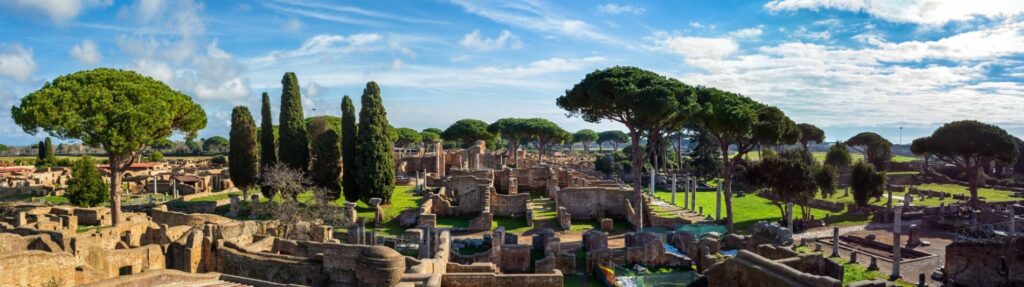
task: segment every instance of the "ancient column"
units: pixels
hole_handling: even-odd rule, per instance
[[[683,190],[683,197],[684,201],[683,208],[686,209],[690,209],[689,198],[689,179],[690,181],[689,176],[687,176],[683,178],[683,185],[684,183]]]
[[[791,202],[787,202],[786,205],[786,218],[787,228],[791,230],[792,232],[793,228],[793,203]]]
[[[892,199],[893,199],[892,195],[892,191],[890,188],[888,191],[888,200],[886,204],[887,209],[888,208],[892,208]]]
[[[657,171],[654,170],[650,171],[649,191],[649,194],[653,196],[655,191],[655,184],[656,176],[656,172]]]
[[[435,163],[436,173],[439,179],[445,177],[445,156],[443,146],[441,142],[436,143],[434,148],[435,152]]]
[[[673,174],[672,180],[671,193],[671,204],[675,205],[676,203],[676,187],[677,179],[676,174]]]
[[[900,238],[902,215],[902,209],[899,205],[893,208],[894,215],[893,232],[893,249],[892,270],[891,279],[901,278],[900,269],[901,254],[901,250],[900,245],[901,245]]]
[[[177,183],[176,179],[172,176],[172,180],[171,181],[173,193],[174,198],[178,198],[179,197],[177,187]]]
[[[697,208],[696,197],[697,187],[696,189],[697,183],[697,177],[692,177],[690,182],[691,186],[691,205],[692,209],[696,210]]]
[[[153,192],[151,193],[156,194],[157,192],[157,180],[155,174],[153,177],[152,175],[153,185]]]
[[[1010,217],[1010,227],[1007,231],[1011,238],[1017,235],[1017,215],[1013,213],[1013,208],[1012,206],[1006,211],[1010,214],[1006,214]]]
[[[716,221],[721,219],[721,215],[722,193],[722,187],[720,183],[718,186],[717,184],[716,195],[716,214],[715,219]],[[791,228],[791,224],[790,223],[790,229],[793,229]]]
[[[838,257],[840,256],[839,251],[839,228],[840,227],[837,226],[833,227],[833,237],[832,252],[831,257]]]

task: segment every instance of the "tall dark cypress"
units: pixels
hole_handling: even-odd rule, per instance
[[[366,202],[371,198],[381,198],[385,202],[390,202],[394,187],[395,173],[395,166],[392,151],[393,139],[390,134],[386,113],[382,102],[378,85],[372,81],[366,84],[361,100],[362,105],[359,115],[359,124],[356,148],[357,184],[360,189],[360,199]]]
[[[350,97],[346,95],[343,99],[341,108],[342,112],[342,143],[341,148],[342,152],[343,170],[344,170],[342,182],[343,190],[345,199],[350,202],[354,202],[360,198],[360,191],[357,184],[357,176],[356,171],[359,169],[356,164],[356,153],[357,133],[358,130],[354,106]]]
[[[244,106],[236,106],[232,112],[232,118],[230,134],[229,166],[230,176],[233,184],[245,191],[255,186],[259,180],[259,167],[257,137],[255,123],[248,108]]]
[[[341,180],[340,178],[342,169],[341,164],[340,136],[337,130],[330,127],[329,123],[323,118],[316,118],[313,121],[310,133],[312,137],[312,152],[313,154],[312,167],[309,173],[313,183],[326,189],[331,200],[335,200],[339,198],[341,193]]]
[[[264,168],[277,163],[277,149],[276,138],[274,134],[274,128],[272,119],[270,97],[265,91],[262,95],[261,120],[260,148],[261,152],[260,163],[260,169],[261,173]]]
[[[282,89],[279,131],[279,157],[281,162],[293,169],[304,172],[308,170],[309,164],[309,148],[308,137],[301,102],[301,97],[299,84],[295,74],[291,72],[286,72],[282,80]]]
[[[52,165],[56,163],[56,156],[52,142],[51,138],[50,137],[46,137],[44,142],[46,153],[44,159],[47,164]]]
[[[44,141],[40,141],[37,145],[38,154],[37,157],[36,165],[40,165],[44,163],[46,159],[46,149]]]
[[[270,99],[268,93],[264,92],[262,95],[261,120],[260,145],[261,154],[259,166],[261,176],[265,169],[278,163],[276,138],[274,131]],[[265,186],[261,186],[261,193],[268,198],[273,196],[273,192]]]

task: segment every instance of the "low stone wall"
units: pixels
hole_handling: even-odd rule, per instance
[[[151,215],[153,222],[160,224],[164,224],[172,226],[183,225],[187,225],[197,227],[201,227],[207,223],[227,223],[233,221],[229,218],[213,214],[188,214],[179,212],[169,211],[165,205],[153,207]]]
[[[986,286],[1024,286],[1024,240],[1011,241],[994,239],[990,241],[969,242],[965,241],[958,241],[946,246],[945,262],[946,276],[953,284],[965,286],[980,282],[985,282]]]
[[[35,286],[41,282],[53,283],[53,286],[78,286],[76,275],[76,260],[70,253],[54,253],[42,251],[26,251],[0,255],[0,266],[4,266],[0,280],[0,286]]]
[[[497,216],[516,217],[525,216],[527,209],[527,204],[530,199],[530,194],[527,194],[522,194],[509,195],[497,194],[490,194],[491,204],[491,213]]]
[[[740,287],[738,286],[755,287],[788,286],[825,287],[837,287],[842,286],[842,281],[830,277],[805,273],[784,264],[767,259],[747,250],[739,250],[736,257],[710,267],[704,274],[707,278],[708,286]]]
[[[846,203],[833,202],[820,199],[814,199],[809,202],[810,207],[827,210],[833,212],[841,212],[846,209]]]
[[[506,274],[484,273],[449,273],[442,276],[441,285],[447,287],[485,287],[492,286],[537,287],[559,287],[563,286],[563,274],[559,271],[555,269],[554,273],[544,274]]]
[[[629,199],[632,195],[632,190],[620,188],[596,187],[573,187],[560,190],[558,194],[557,202],[559,206],[565,207],[572,216],[573,219],[599,219],[604,212],[604,217],[610,217],[625,218],[629,215],[628,206]]]
[[[231,244],[219,241],[217,251],[218,272],[276,282],[322,286],[328,282],[323,273],[322,264],[298,257],[280,255],[276,256],[260,253],[248,253]]]

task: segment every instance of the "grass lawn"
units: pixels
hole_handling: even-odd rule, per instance
[[[984,197],[986,202],[998,202],[1017,201],[1022,199],[1017,197],[1013,197],[1011,192],[998,190],[987,188],[978,188],[978,196]],[[916,186],[918,189],[938,191],[953,194],[966,195],[970,194],[968,187],[955,184],[925,184]],[[958,202],[951,197],[946,197],[944,201],[936,197],[927,198],[922,201],[919,196],[914,196],[913,205],[917,205],[933,207],[940,206],[943,202],[947,205]],[[903,198],[906,192],[894,192],[893,197]]]
[[[888,280],[888,276],[878,271],[870,271],[865,267],[857,263],[851,263],[847,260],[839,258],[830,258],[840,264],[844,267],[843,280],[843,284],[846,285],[855,282],[878,279],[884,280]],[[899,286],[911,287],[916,285],[900,280],[890,281]]]
[[[600,222],[597,220],[580,220],[572,219],[571,222],[571,226],[570,231],[577,232],[588,230],[600,230]],[[613,229],[612,234],[618,234],[628,232],[634,230],[633,226],[625,220],[613,220]]]
[[[916,175],[921,173],[918,171],[890,171],[888,172],[883,172],[887,175]]]
[[[405,231],[395,219],[404,211],[411,208],[419,208],[419,200],[423,197],[413,194],[414,186],[395,186],[392,196],[390,204],[386,205],[381,205],[384,209],[383,219],[385,223],[382,228],[375,228],[374,231],[381,232],[392,235],[401,235]],[[368,222],[372,221],[375,216],[374,211],[365,203],[359,200],[356,207],[357,215]],[[310,191],[299,195],[298,199],[303,202],[313,199],[313,193]],[[345,200],[342,198],[334,203],[338,206],[342,206]]]
[[[908,156],[898,155],[894,155],[891,159],[892,162],[900,163],[917,161],[919,158]],[[827,152],[821,151],[812,152],[814,158],[819,162],[824,162]],[[752,151],[746,154],[747,160],[754,161],[760,161],[760,154],[756,151]],[[850,151],[852,162],[865,159],[862,153]]]
[[[888,281],[888,275],[883,274],[878,271],[870,271],[865,267],[856,263],[849,263],[848,259],[838,258],[828,258],[842,265],[844,269],[843,285],[847,285],[854,282],[878,279]],[[802,246],[797,248],[796,251],[802,254],[814,253],[808,246]],[[911,287],[915,285],[902,280],[898,280],[894,281],[889,281],[899,286]]]
[[[231,194],[240,195],[243,193],[240,191],[232,191],[234,192],[229,192],[200,197],[191,199],[190,202],[212,202],[227,199],[229,198]],[[259,192],[258,190],[253,192]]]
[[[734,224],[737,232],[742,233],[746,233],[749,226],[759,221],[777,221],[781,219],[781,211],[769,200],[756,195],[748,193],[745,197],[733,197]],[[825,221],[828,224],[849,225],[866,223],[870,218],[866,215],[862,216],[847,214],[844,212],[832,212],[820,209],[812,209],[812,213],[816,218],[821,219],[825,218],[825,214],[829,214],[829,219]],[[697,192],[697,206],[704,208],[705,215],[714,215],[716,199],[714,192]],[[659,191],[655,193],[655,196],[669,203],[671,197],[671,192],[665,191]],[[677,198],[676,205],[683,206],[683,201],[681,197],[681,193],[677,193]],[[723,194],[722,212],[722,216],[725,217],[725,211],[724,196]],[[795,207],[796,217],[800,216],[799,209]]]

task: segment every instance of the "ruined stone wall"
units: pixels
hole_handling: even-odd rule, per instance
[[[6,233],[0,233],[0,254],[5,254],[19,252],[28,250],[29,241],[27,241],[20,236],[14,234]]]
[[[563,189],[558,192],[558,202],[559,206],[566,207],[574,219],[598,219],[599,214],[603,212],[606,217],[613,217],[625,218],[628,214],[628,201],[632,194],[630,190],[617,188],[595,187],[588,187],[584,188],[569,188]]]
[[[220,240],[217,250],[218,271],[222,273],[282,283],[288,283],[314,286],[323,286],[327,281],[322,271],[322,265],[304,258],[287,256],[276,256],[260,253],[249,253],[238,248],[232,244]]]
[[[819,254],[810,254],[775,261],[788,266],[805,273],[823,276],[827,276],[842,281],[844,274],[844,269],[842,265],[829,259],[825,258]]]
[[[790,286],[823,287],[837,287],[842,286],[842,281],[829,277],[804,273],[785,265],[760,256],[747,250],[740,250],[734,258],[712,266],[704,272],[709,286],[740,287],[738,286],[757,287]]]
[[[559,287],[563,286],[563,274],[555,269],[555,273],[545,274],[506,274],[484,273],[449,273],[442,276],[442,286],[451,287],[476,287],[499,286],[532,287]]]
[[[47,283],[54,283],[54,286],[74,286],[78,285],[75,268],[77,264],[75,259],[71,254],[62,252],[55,253],[40,251],[27,251],[15,253],[0,254],[0,266],[4,267],[0,277],[0,286],[40,286]]]
[[[990,286],[1024,286],[1024,240],[1009,241],[993,240],[984,242],[974,242],[958,241],[946,246],[945,262],[946,276],[954,283],[961,285],[970,285],[974,282],[985,282]]]
[[[525,216],[527,209],[527,204],[530,199],[530,194],[517,194],[513,195],[491,194],[490,198],[491,200],[490,206],[492,214],[496,216],[510,216],[514,217]]]
[[[84,261],[89,268],[106,278],[118,277],[122,272],[130,274],[138,273],[150,270],[157,270],[165,268],[166,259],[162,249],[159,245],[148,245],[136,248],[122,249],[111,249],[82,241],[83,242],[76,245],[75,255]]]
[[[169,211],[167,210],[166,206],[159,206],[152,209],[152,221],[158,224],[164,224],[172,226],[187,225],[197,227],[201,227],[207,223],[227,223],[233,221],[229,218],[213,214],[191,214]]]

